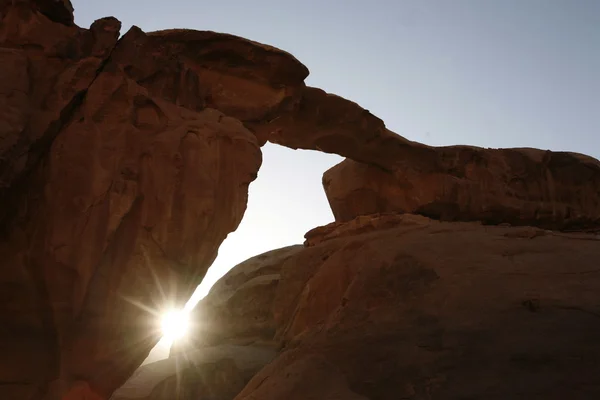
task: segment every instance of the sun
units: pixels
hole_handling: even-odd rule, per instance
[[[163,337],[169,341],[171,341],[179,339],[185,335],[187,331],[189,322],[188,319],[188,313],[181,311],[168,311],[162,318],[161,325]]]

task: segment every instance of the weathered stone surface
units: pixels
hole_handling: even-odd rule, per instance
[[[435,149],[440,163],[437,170],[424,171],[417,167],[407,166],[390,172],[375,166],[346,160],[327,171],[323,177],[323,184],[330,204],[337,221],[348,221],[360,215],[390,212],[415,213],[446,221],[480,221],[491,224],[508,223],[515,225],[529,225],[558,230],[600,230],[600,162],[590,157],[574,153],[544,151],[535,149],[485,149],[461,146]]]
[[[309,70],[286,52],[230,35],[182,30],[145,33],[135,27],[118,40],[120,23],[112,17],[99,20],[86,30],[75,26],[69,0],[0,0],[0,337],[0,399],[104,399],[130,375],[159,337],[148,309],[182,303],[200,281],[225,236],[237,227],[246,206],[247,188],[260,167],[260,146],[267,140],[291,147],[331,152],[352,158],[326,175],[327,193],[339,223],[372,212],[414,212],[442,219],[533,225],[561,229],[598,229],[599,162],[581,155],[520,149],[487,150],[464,147],[433,148],[407,140],[386,129],[382,121],[354,103],[303,84]],[[299,343],[315,350],[323,333],[357,348],[351,361],[338,344],[314,358],[301,356],[290,370],[310,377],[310,365],[334,365],[349,383],[349,391],[384,399],[368,382],[379,380],[382,393],[390,393],[389,382],[400,379],[406,394],[440,390],[460,392],[456,382],[466,382],[465,371],[446,372],[441,357],[463,365],[494,359],[476,341],[456,344],[450,332],[450,351],[414,349],[408,321],[431,335],[427,309],[460,338],[469,323],[484,332],[481,337],[500,347],[509,345],[490,332],[516,323],[519,339],[533,349],[553,345],[575,355],[588,339],[560,329],[567,325],[596,329],[581,313],[556,311],[576,307],[590,311],[594,277],[592,241],[557,238],[540,230],[506,231],[512,236],[478,241],[455,231],[450,238],[433,232],[412,241],[384,236],[398,229],[389,217],[365,218],[348,226],[338,224],[311,233],[306,239],[309,246],[283,262],[284,287],[266,274],[247,286],[224,288],[234,294],[218,307],[230,309],[215,325],[214,332],[229,332],[226,340],[254,342],[276,338],[289,346]],[[483,295],[482,304],[499,313],[489,295],[502,303],[525,286],[567,306],[550,308],[550,319],[539,330],[543,340],[536,344],[512,309],[489,321],[481,309],[469,309],[478,292],[469,294],[470,283],[491,287],[491,275],[499,283]],[[448,308],[440,311],[426,301],[409,312],[397,305],[409,301],[395,292],[395,286],[412,291],[414,258],[441,277],[448,266],[435,264],[442,260],[459,263],[457,277],[444,281],[461,292],[428,292],[439,285],[428,281],[412,296],[449,296]],[[523,272],[499,251],[525,238],[542,247],[523,263],[545,263],[550,272],[539,281],[511,281],[497,270]],[[373,335],[409,352],[381,348],[373,360],[355,343],[369,341]],[[355,289],[353,315],[338,311],[342,322],[329,319],[350,286]],[[393,309],[388,312],[367,327],[360,327],[361,316],[380,301]],[[332,369],[333,389],[322,396],[352,396]],[[521,382],[504,363],[497,382]],[[422,242],[434,250],[425,255],[401,252],[408,246],[425,251]],[[462,258],[452,253],[472,242],[477,248]],[[408,274],[395,277],[388,267],[407,264]],[[381,236],[381,243],[359,246],[368,235]],[[358,324],[348,336],[335,336],[354,320]],[[580,372],[565,355],[556,362]],[[371,365],[366,378],[356,378],[362,365]],[[477,274],[483,259],[492,275]],[[372,294],[389,283],[393,294]],[[569,345],[551,342],[559,336],[574,342]],[[391,373],[379,374],[379,358]],[[384,358],[392,355],[403,360],[396,365]],[[439,384],[438,375],[448,376],[451,383]],[[558,293],[552,297],[543,284],[551,285]],[[473,357],[460,353],[465,347],[477,353]],[[572,269],[559,272],[559,261]],[[525,303],[537,310],[538,300]],[[572,281],[585,274],[586,283]],[[342,251],[334,246],[348,240]],[[574,387],[568,374],[566,387]]]
[[[0,0],[0,13],[4,14],[8,11],[9,7],[16,8],[20,7],[27,13],[32,10],[37,12],[54,22],[69,26],[74,25],[73,11],[74,10],[70,0]]]
[[[272,312],[273,302],[279,281],[281,268],[285,261],[304,248],[300,244],[271,251],[254,257],[234,267],[212,287],[208,295],[200,301],[190,315],[192,323],[188,334],[174,343],[171,348],[171,356],[181,353],[186,353],[202,347],[223,344],[264,344],[273,343],[276,327]]]
[[[335,366],[323,357],[316,354],[304,354],[300,352],[290,351],[285,353],[272,363],[266,367],[255,376],[235,399],[241,400],[246,399],[274,399],[302,400],[306,399],[339,400],[367,400],[367,398],[359,395],[349,389],[345,378]]]
[[[113,394],[110,400],[131,400],[135,399],[154,400],[195,400],[199,399],[216,400],[232,400],[259,370],[273,359],[276,353],[272,347],[222,345],[191,350],[186,353],[153,363],[142,366],[126,383]]]
[[[258,372],[235,399],[399,399],[495,398],[518,399],[589,399],[600,395],[595,377],[600,373],[600,349],[595,339],[600,333],[600,322],[597,295],[600,284],[600,274],[596,260],[600,259],[600,235],[585,233],[563,233],[532,227],[488,226],[476,223],[440,222],[416,215],[390,213],[362,216],[347,222],[337,222],[309,231],[304,249],[284,248],[277,264],[279,279],[273,301],[255,303],[273,315],[275,330],[272,334],[280,349],[278,358]],[[256,308],[226,302],[232,291],[255,279],[252,274],[261,263],[259,256],[237,266],[230,276],[217,283],[213,296],[224,308],[206,319],[199,313],[193,314],[200,324],[216,324],[226,336],[230,325],[226,322],[232,312],[247,322],[257,312]],[[232,330],[228,340],[245,339],[245,332]],[[256,298],[236,290],[249,302]],[[244,265],[251,273],[242,274]]]
[[[40,158],[47,152],[50,145],[75,108],[79,105],[86,90],[95,78],[100,67],[116,43],[121,23],[113,18],[106,18],[95,22],[89,30],[55,23],[24,3],[16,3],[15,7],[3,4],[0,25],[0,55],[2,62],[0,81],[0,194],[40,162]],[[2,209],[0,216],[7,210]]]
[[[262,159],[256,138],[239,121],[211,108],[183,105],[145,87],[129,77],[127,49],[136,38],[135,29],[116,44],[120,23],[110,18],[97,21],[88,31],[70,24],[46,2],[2,4],[0,83],[1,120],[0,129],[0,261],[0,353],[0,398],[21,399],[39,398],[60,399],[106,398],[136,369],[159,338],[158,316],[150,313],[185,302],[216,256],[219,244],[240,222],[246,206],[248,184],[255,178]]]
[[[315,88],[305,87],[303,81],[309,71],[292,56],[279,50],[229,35],[183,30],[173,30],[148,34],[138,33],[135,48],[123,48],[137,65],[124,68],[135,80],[175,102],[196,101],[200,105],[213,107],[239,119],[255,133],[261,144],[268,141],[293,148],[311,149],[338,154],[351,158],[325,175],[326,190],[337,219],[343,222],[360,215],[380,212],[415,212],[435,218],[464,221],[506,222],[518,225],[530,225],[558,229],[600,228],[600,162],[584,155],[531,149],[485,149],[466,146],[432,147],[410,141],[388,130],[381,120],[355,103]],[[160,61],[147,59],[153,48],[162,48]]]
[[[286,348],[275,362],[261,371],[237,398],[276,399],[309,393],[323,399],[339,378],[324,379],[317,384],[285,391],[280,388],[295,385],[289,375],[299,360],[316,357],[341,372],[351,391],[371,399],[415,398],[420,399],[476,398],[537,399],[590,399],[600,395],[600,389],[595,383],[600,370],[600,349],[596,339],[600,332],[600,322],[597,298],[600,282],[597,261],[600,257],[600,236],[591,234],[568,234],[527,227],[484,226],[473,223],[444,223],[413,215],[395,216],[382,215],[366,218],[345,230],[339,222],[335,227],[341,234],[337,238],[330,227],[322,229],[325,237],[313,230],[313,245],[289,258],[283,266],[274,304],[279,337]]]

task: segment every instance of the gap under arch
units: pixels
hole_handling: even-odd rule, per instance
[[[268,143],[262,147],[263,161],[256,180],[250,184],[247,209],[237,230],[229,234],[220,247],[218,255],[203,280],[187,303],[185,309],[190,311],[206,295],[215,282],[236,265],[252,257],[277,248],[303,243],[305,233],[311,229],[332,222],[334,218],[321,183],[323,173],[343,160],[341,156],[309,150],[295,150],[274,144]],[[163,339],[152,350],[142,365],[148,364],[168,357],[170,343]]]

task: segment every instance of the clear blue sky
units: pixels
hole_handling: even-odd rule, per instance
[[[94,19],[110,15],[122,20],[125,30],[134,24],[147,31],[171,28],[187,28],[231,33],[276,46],[292,53],[310,69],[309,84],[354,100],[384,120],[390,129],[410,139],[433,145],[469,144],[487,147],[531,147],[582,152],[600,158],[600,0],[446,0],[440,1],[366,0],[220,0],[210,1],[188,0],[72,0],[76,10],[76,23],[87,28]],[[303,151],[293,151],[270,145],[264,148],[264,164],[257,181],[251,186],[249,207],[243,224],[225,243],[211,275],[213,279],[238,262],[263,251],[302,241],[303,234],[312,227],[327,223],[333,219],[321,187],[321,173],[342,159],[335,156]]]

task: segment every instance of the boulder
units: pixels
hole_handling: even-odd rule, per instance
[[[212,287],[208,295],[197,304],[190,316],[191,324],[188,334],[174,342],[171,348],[171,355],[185,354],[204,347],[225,344],[248,345],[254,344],[273,345],[276,327],[272,312],[273,302],[279,281],[281,269],[287,259],[303,249],[303,245],[294,245],[255,256],[235,266]]]
[[[168,359],[142,366],[113,396],[112,400],[144,399],[149,400],[194,399],[232,400],[259,370],[273,359],[277,350],[275,337],[276,325],[271,311],[282,267],[286,260],[303,249],[303,245],[295,245],[258,255],[234,267],[212,287],[208,295],[200,301],[190,315],[191,324],[186,335],[174,341]]]
[[[174,399],[185,400],[196,400],[201,398],[208,400],[231,400],[241,391],[248,382],[262,367],[270,362],[275,355],[274,349],[267,347],[222,345],[194,350],[140,367],[132,377],[112,395],[111,400],[170,400]]]
[[[416,399],[481,398],[532,399],[590,399],[600,396],[600,389],[595,383],[600,372],[600,347],[597,343],[600,327],[597,293],[600,289],[600,274],[597,263],[600,258],[600,236],[587,233],[561,233],[533,227],[488,226],[476,223],[442,222],[415,215],[374,215],[346,223],[338,223],[311,232],[312,244],[288,259],[283,266],[273,309],[282,352],[274,362],[260,371],[236,399],[335,398]],[[312,365],[327,365],[319,379],[312,378]]]
[[[377,166],[346,160],[327,171],[323,177],[323,185],[331,208],[337,221],[349,221],[359,216],[377,213],[413,213],[447,221],[481,221],[488,224],[508,223],[514,225],[526,225],[558,230],[600,230],[600,161],[584,155],[573,153],[544,151],[536,149],[485,149],[461,146],[436,149],[439,166],[433,170],[423,170],[415,166],[407,165],[393,171],[387,171]]]
[[[302,400],[307,399],[332,400],[368,400],[368,398],[357,394],[348,388],[348,384],[345,378],[337,368],[323,357],[316,354],[304,354],[300,352],[290,351],[284,354],[257,374],[235,399],[239,400],[272,399]]]

